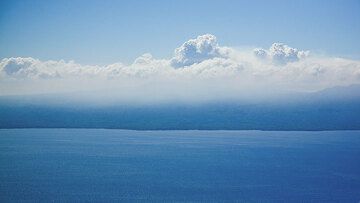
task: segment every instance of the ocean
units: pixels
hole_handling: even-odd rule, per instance
[[[0,129],[0,202],[32,201],[55,202],[175,202],[360,202],[360,131],[183,131],[142,131],[99,129]]]

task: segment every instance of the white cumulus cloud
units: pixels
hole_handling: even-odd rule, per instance
[[[171,63],[174,67],[180,67],[192,65],[192,64],[201,62],[205,60],[210,59],[217,57],[223,57],[223,54],[221,50],[222,48],[218,46],[217,40],[215,36],[210,34],[207,34],[199,36],[195,39],[191,39],[186,42],[181,46],[175,50],[175,56],[172,58]]]
[[[298,61],[308,56],[309,52],[310,51],[300,51],[295,48],[289,47],[289,46],[282,43],[273,43],[271,47],[267,50],[260,48],[255,49],[254,52],[255,56],[259,58],[260,59],[267,59],[271,60],[274,64],[281,65],[288,64],[286,63]]]

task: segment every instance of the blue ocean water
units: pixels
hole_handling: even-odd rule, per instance
[[[302,132],[226,131],[139,131],[92,129],[2,129],[0,133],[0,202],[23,201],[90,201],[103,202],[112,201],[135,202],[283,202],[360,202],[360,131]]]

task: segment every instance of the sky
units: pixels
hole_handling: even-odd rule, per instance
[[[356,59],[360,59],[360,1],[356,0],[340,1],[329,0],[275,1],[218,1],[204,0],[192,1],[188,0],[180,1],[147,1],[77,0],[71,1],[63,0],[59,1],[53,0],[1,0],[0,5],[0,58],[13,57],[31,57],[42,60],[73,60],[81,64],[104,65],[117,62],[130,63],[141,54],[150,53],[157,58],[171,58],[173,50],[187,40],[203,34],[210,33],[216,36],[219,42],[225,46],[240,47],[269,47],[274,42],[281,42],[302,49],[310,50],[329,55]]]
[[[131,103],[166,102],[178,101],[193,102],[265,99],[302,92],[314,92],[338,86],[348,86],[360,84],[360,13],[360,1],[196,1],[89,1],[21,0],[7,1],[2,0],[0,4],[0,96],[9,95],[26,95],[76,93],[83,99],[93,100],[100,98],[104,101],[123,102]]]

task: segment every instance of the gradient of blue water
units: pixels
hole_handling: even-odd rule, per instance
[[[242,201],[247,202],[360,202],[360,131],[306,132],[219,131],[140,131],[89,129],[14,129],[12,130],[0,130],[0,202],[24,200],[37,201],[83,201],[166,202],[179,201],[224,202]]]

